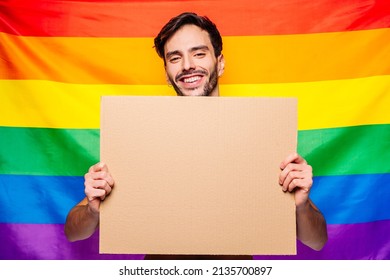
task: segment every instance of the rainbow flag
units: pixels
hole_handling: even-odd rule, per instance
[[[315,176],[311,197],[323,213],[327,221],[329,240],[322,251],[316,252],[298,242],[298,256],[255,256],[260,259],[390,259],[390,2],[386,0],[317,0],[267,0],[143,1],[120,1],[0,0],[0,219],[0,259],[142,259],[144,255],[99,255],[98,250],[98,232],[88,240],[69,243],[64,236],[63,227],[68,211],[84,197],[83,176],[91,165],[99,161],[99,102],[102,95],[176,95],[166,84],[162,62],[153,49],[153,38],[170,18],[184,11],[192,11],[209,17],[217,24],[223,37],[226,69],[221,81],[222,96],[252,96],[297,97],[299,105],[299,129],[298,150],[313,167]]]

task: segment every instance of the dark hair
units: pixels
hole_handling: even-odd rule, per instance
[[[217,57],[221,54],[222,48],[222,39],[220,34],[215,24],[209,19],[205,16],[199,16],[195,13],[185,12],[171,19],[161,30],[154,40],[154,46],[158,55],[165,60],[164,53],[164,47],[168,39],[178,30],[183,26],[188,24],[191,25],[195,25],[208,32],[212,46],[213,46],[215,55]]]

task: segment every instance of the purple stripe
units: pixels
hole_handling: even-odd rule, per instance
[[[63,233],[63,224],[0,224],[0,238],[1,242],[0,251],[0,259],[6,259],[15,260],[22,259],[26,260],[35,259],[54,260],[52,259],[64,260],[73,259],[82,260],[86,259],[91,260],[122,259],[120,260],[135,259],[143,259],[143,255],[114,255],[108,254],[100,255],[98,252],[99,237],[97,233],[87,240],[70,243],[66,239]],[[329,240],[321,252],[314,251],[298,242],[298,256],[255,256],[255,259],[293,259],[336,260],[348,259],[352,260],[361,259],[390,259],[390,220],[359,224],[337,225],[329,225],[328,230]]]
[[[390,260],[390,220],[385,220],[375,222],[354,224],[332,225],[328,225],[328,241],[324,248],[319,252],[312,250],[299,242],[297,247],[298,253],[296,256],[256,256],[255,259],[272,259],[321,260],[365,260],[369,259],[384,260]]]
[[[90,238],[86,240],[74,242],[68,242],[64,234],[62,224],[0,224],[0,225],[0,238],[1,242],[0,249],[0,259],[17,260],[32,260],[36,259],[43,260],[68,260],[72,259],[81,260],[98,260],[119,259],[123,260],[132,259],[143,259],[144,255],[118,255],[104,254],[100,255],[98,252],[99,248],[99,237],[97,232]]]

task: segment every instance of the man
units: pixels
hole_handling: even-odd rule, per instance
[[[157,53],[163,59],[168,83],[173,86],[177,94],[181,96],[219,96],[218,78],[223,74],[225,61],[222,53],[222,38],[215,25],[206,17],[201,17],[193,13],[184,13],[171,19],[162,29],[154,41]],[[280,165],[281,172],[279,178],[279,183],[283,191],[294,192],[296,208],[297,228],[297,237],[301,242],[315,250],[321,250],[327,240],[326,222],[323,216],[309,198],[310,191],[312,184],[312,168],[299,154],[290,154]],[[70,211],[65,224],[65,234],[70,241],[85,239],[92,235],[99,225],[99,210],[100,204],[110,193],[114,186],[114,181],[107,166],[103,163],[98,163],[90,168],[85,177],[85,191],[86,197]],[[251,256],[172,256],[150,255],[145,259],[251,259]]]

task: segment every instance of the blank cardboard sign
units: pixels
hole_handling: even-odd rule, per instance
[[[296,233],[295,206],[292,194],[282,192],[278,182],[280,162],[289,154],[296,151],[297,139],[297,100],[292,98],[175,97],[108,96],[101,99],[101,160],[107,164],[116,184],[109,197],[102,203],[100,217],[100,253],[159,254],[214,254],[223,255],[296,254]]]

